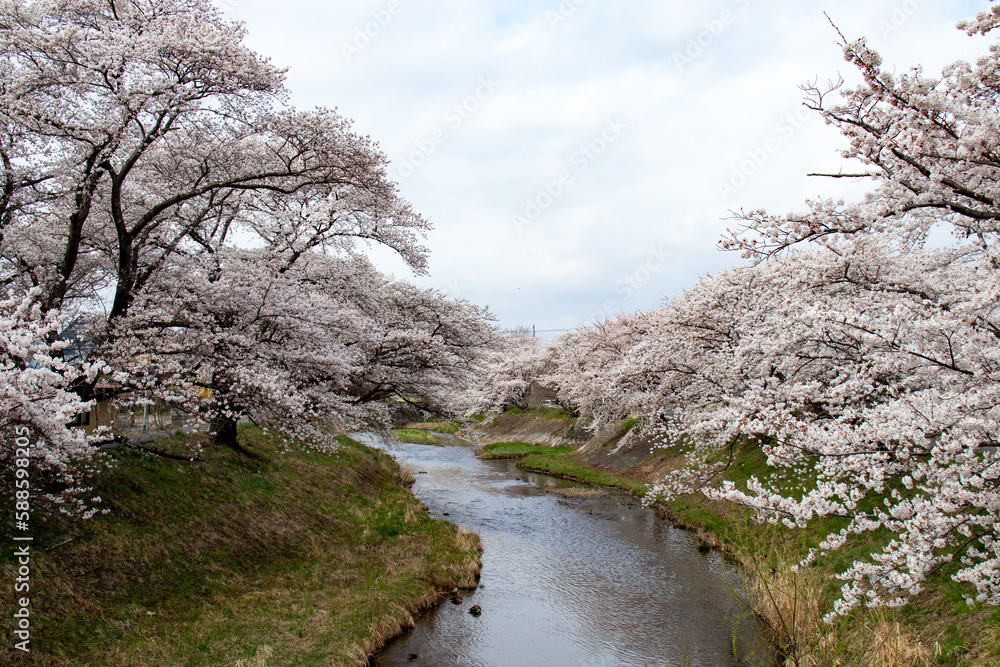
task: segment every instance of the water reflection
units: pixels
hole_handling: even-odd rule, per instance
[[[506,461],[479,461],[468,447],[441,447],[368,441],[387,450],[416,474],[415,492],[432,514],[479,532],[485,548],[481,585],[475,592],[465,592],[459,606],[447,602],[418,622],[417,628],[393,643],[379,656],[378,665],[433,665],[437,667],[520,666],[704,665],[712,666],[768,664],[765,659],[745,654],[761,653],[751,621],[740,622],[741,609],[730,589],[740,586],[738,574],[716,554],[699,554],[694,537],[674,528],[628,497],[579,497],[550,491],[580,486],[562,480],[525,473]],[[740,659],[733,655],[733,632],[738,635]],[[483,608],[478,618],[467,612],[473,604]]]

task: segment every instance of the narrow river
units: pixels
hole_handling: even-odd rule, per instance
[[[656,667],[688,665],[693,666],[768,665],[767,647],[758,639],[754,619],[736,599],[741,577],[716,553],[700,553],[693,535],[669,525],[631,497],[590,490],[572,482],[522,472],[510,461],[480,461],[469,447],[440,447],[363,439],[388,451],[418,479],[412,490],[434,515],[479,533],[484,547],[482,577],[478,590],[463,592],[461,604],[447,602],[418,621],[417,628],[391,643],[378,657],[376,664],[386,667],[405,664],[451,667],[489,666],[602,667],[629,665]],[[473,604],[482,608],[479,617],[468,613]]]

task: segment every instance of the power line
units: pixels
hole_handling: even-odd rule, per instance
[[[562,333],[589,328],[588,325],[582,325],[578,327],[554,329],[537,329],[535,325],[530,325],[530,333],[532,337],[536,337],[537,334],[542,333]],[[507,331],[516,331],[519,329],[526,332],[529,328],[527,325],[510,329]]]

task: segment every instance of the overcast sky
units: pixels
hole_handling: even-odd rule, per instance
[[[805,176],[809,172],[839,169],[839,134],[801,106],[800,84],[839,77],[855,82],[824,9],[848,39],[864,36],[900,72],[921,64],[930,75],[957,59],[976,59],[993,39],[965,36],[954,24],[990,7],[986,0],[809,1],[747,0],[350,0],[218,0],[231,16],[247,24],[249,45],[289,69],[288,83],[295,107],[334,106],[380,144],[404,196],[435,228],[428,238],[431,276],[416,281],[489,307],[504,326],[533,325],[544,331],[577,327],[618,311],[648,310],[705,275],[739,263],[741,258],[716,247],[730,210],[765,208],[776,213],[799,209],[805,199],[819,196],[857,198],[865,185]],[[373,253],[381,269],[411,279],[404,265],[381,253]]]

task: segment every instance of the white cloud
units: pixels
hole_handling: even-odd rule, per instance
[[[541,330],[581,325],[610,301],[625,310],[653,308],[663,295],[681,291],[701,275],[739,262],[739,257],[716,250],[728,209],[765,207],[777,211],[798,208],[806,196],[860,195],[859,184],[806,177],[807,172],[839,169],[839,136],[817,118],[799,118],[802,82],[851,76],[823,8],[849,40],[864,34],[896,70],[922,64],[929,73],[958,58],[970,59],[985,51],[989,40],[964,36],[953,24],[990,6],[984,1],[903,0],[787,3],[776,0],[640,1],[551,0],[546,2],[387,0],[345,3],[293,0],[280,4],[244,0],[228,11],[248,24],[250,45],[288,68],[293,104],[334,106],[356,120],[357,130],[378,140],[401,177],[401,191],[436,227],[429,237],[432,277],[420,281],[491,307],[506,325],[537,324]],[[616,117],[628,126],[590,160],[579,153]],[[622,278],[635,275],[661,247],[672,256],[635,289],[622,289]],[[455,122],[454,108],[476,95],[484,77],[501,85]],[[520,232],[512,220],[534,201],[541,210]],[[383,252],[373,252],[381,266],[402,276],[406,268]],[[562,188],[550,187],[563,171],[572,176]],[[343,46],[367,44],[346,56]]]

